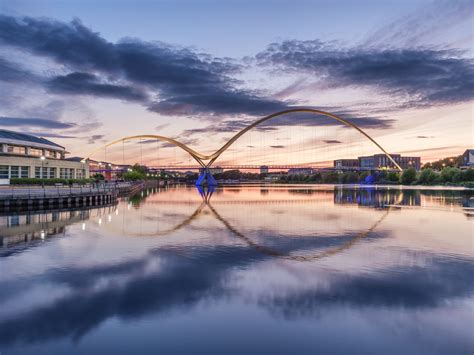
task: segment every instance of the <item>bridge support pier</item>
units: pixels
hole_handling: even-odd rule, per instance
[[[205,168],[200,170],[200,174],[195,184],[197,186],[217,186],[217,183],[215,179],[212,175],[209,168]]]

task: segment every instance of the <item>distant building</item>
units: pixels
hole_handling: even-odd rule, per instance
[[[358,168],[359,166],[359,160],[357,159],[337,159],[339,160],[334,160],[334,168],[343,170],[346,169],[351,169]]]
[[[260,166],[260,173],[263,174],[267,174],[269,171],[269,167],[265,165],[261,165],[263,166]]]
[[[288,174],[292,174],[297,175],[297,174],[302,175],[310,175],[314,173],[314,169],[313,168],[309,168],[303,167],[301,168],[292,168],[288,169]]]
[[[89,164],[78,161],[71,161],[64,158],[67,153],[65,148],[49,140],[31,135],[7,130],[0,129],[0,183],[9,183],[9,179],[14,178],[63,178],[68,179],[75,178],[79,179],[89,177]]]
[[[381,169],[392,169],[396,168],[392,161],[384,154],[374,154],[376,155],[358,157],[358,159],[342,159],[334,160],[334,168],[343,170],[358,169],[362,170]],[[403,169],[413,167],[417,170],[421,169],[421,157],[405,157],[398,154],[391,154],[391,156],[399,166]]]
[[[474,149],[468,149],[463,153],[462,158],[462,163],[461,168],[469,168],[474,167]]]
[[[213,167],[209,169],[212,175],[217,174],[222,174],[224,170],[221,167],[217,166],[218,167]]]

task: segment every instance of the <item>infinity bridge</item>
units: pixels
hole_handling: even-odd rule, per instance
[[[306,113],[313,114],[317,117],[324,116],[331,118],[343,124],[356,130],[375,145],[379,150],[385,154],[391,163],[395,166],[398,171],[402,171],[402,169],[398,164],[384,148],[363,130],[354,124],[343,118],[329,112],[308,108],[294,108],[274,113],[257,120],[236,134],[226,143],[219,149],[212,154],[208,155],[198,152],[184,144],[172,138],[159,135],[143,135],[127,136],[109,143],[97,149],[84,158],[83,162],[89,160],[92,155],[108,147],[131,140],[138,139],[154,139],[168,143],[180,148],[185,151],[198,163],[201,168],[201,173],[196,183],[199,186],[203,185],[216,186],[217,182],[212,175],[210,169],[219,156],[224,152],[236,141],[247,132],[257,126],[267,121],[279,116],[292,113]]]

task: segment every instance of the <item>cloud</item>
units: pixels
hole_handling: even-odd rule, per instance
[[[278,149],[285,148],[285,146],[283,145],[272,145],[269,147]]]
[[[89,137],[86,137],[88,145],[89,144],[94,144],[98,141],[104,141],[104,138],[105,136],[101,134],[97,134]]]
[[[159,131],[163,130],[171,124],[168,123],[163,123],[165,124],[161,124],[155,127],[155,130]]]
[[[17,18],[0,14],[0,42],[18,48],[28,51],[33,54],[48,57],[78,72],[55,78],[46,84],[53,90],[73,94],[106,96],[141,101],[151,111],[168,115],[192,115],[196,116],[237,115],[243,114],[260,115],[286,108],[288,103],[267,98],[255,91],[235,88],[239,82],[229,75],[240,71],[240,66],[229,59],[217,58],[185,48],[171,46],[161,42],[150,43],[128,38],[115,43],[108,42],[97,33],[84,26],[78,19],[68,23],[43,18],[39,19],[29,17]],[[101,77],[112,77],[116,80],[127,81],[131,86],[118,86],[100,82],[96,76],[99,72]],[[148,102],[135,86],[146,86],[150,93],[157,94],[159,99]]]
[[[445,35],[447,31],[457,26],[466,24],[472,27],[472,19],[474,15],[474,7],[471,0],[447,0],[441,1],[437,0],[429,4],[423,4],[421,8],[404,17],[398,18],[394,21],[385,25],[369,34],[363,44],[364,46],[385,45],[388,43],[392,46],[396,45],[404,47],[412,47],[438,39],[440,34]]]
[[[38,118],[28,118],[6,117],[0,117],[0,126],[15,127],[35,127],[55,129],[66,129],[71,128],[77,125],[74,123],[68,123],[54,120],[50,119]]]
[[[388,93],[400,100],[404,108],[452,104],[467,102],[474,99],[474,59],[463,57],[464,52],[448,49],[429,49],[425,48],[407,49],[384,49],[369,47],[342,48],[317,40],[303,41],[290,40],[277,43],[273,43],[265,50],[255,56],[261,66],[272,66],[281,70],[308,74],[319,80],[330,87],[342,87],[346,86],[361,87],[369,87],[380,92]]]
[[[342,143],[341,141],[337,140],[324,140],[322,141],[328,144],[338,144]]]
[[[35,76],[30,72],[22,67],[18,64],[12,62],[0,57],[0,74],[1,72],[0,80],[12,83],[22,82],[26,82],[32,80]]]
[[[116,85],[102,82],[100,80],[96,75],[80,72],[75,72],[64,76],[58,76],[47,82],[47,86],[52,92],[64,94],[73,94],[90,95],[98,97],[109,97],[132,101],[147,101],[147,95],[142,91],[136,88],[129,86]]]
[[[434,138],[434,136],[430,136],[420,135],[415,138],[423,139]]]

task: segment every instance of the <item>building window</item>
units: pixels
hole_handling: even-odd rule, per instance
[[[0,167],[0,179],[8,179],[9,177],[9,166],[5,166],[3,165],[1,166]]]
[[[17,146],[8,146],[7,151],[8,153],[15,154],[25,155],[26,153],[26,149],[25,147]]]
[[[76,169],[76,177],[77,179],[81,179],[85,178],[85,170],[83,169]]]
[[[43,151],[40,149],[30,148],[29,153],[30,155],[37,156],[41,156],[43,155]]]
[[[60,168],[60,178],[66,179],[70,179],[74,178],[74,169],[64,168]]]
[[[49,169],[48,174],[48,178],[52,179],[56,177],[56,168],[49,168],[48,171]]]
[[[10,166],[10,178],[19,178],[20,176],[19,166]]]
[[[56,158],[56,152],[54,151],[48,150],[47,153],[48,156],[54,158]]]
[[[23,178],[28,178],[29,176],[29,167],[27,166],[24,166],[20,167],[20,177]]]
[[[42,178],[42,167],[35,167],[35,178]]]

